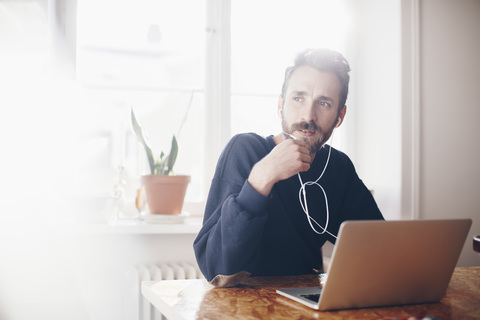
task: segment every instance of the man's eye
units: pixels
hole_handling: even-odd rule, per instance
[[[300,97],[293,97],[293,100],[298,102],[302,101],[302,98]]]
[[[330,107],[330,104],[328,102],[322,101],[320,101],[316,104],[318,105],[325,108],[328,107]]]

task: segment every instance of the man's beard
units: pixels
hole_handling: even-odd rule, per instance
[[[297,130],[305,130],[312,131],[319,135],[319,138],[312,142],[310,138],[305,138],[301,139],[308,143],[307,148],[309,148],[310,155],[316,154],[324,145],[328,140],[333,132],[334,126],[327,132],[323,132],[323,130],[312,121],[308,122],[303,121],[301,122],[292,124],[289,129],[283,117],[282,118],[282,129],[285,133],[292,134]]]

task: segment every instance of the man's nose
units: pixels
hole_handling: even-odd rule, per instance
[[[308,103],[310,104],[306,104],[304,109],[303,112],[303,120],[307,122],[314,121],[315,123],[316,119],[315,107],[314,103]]]

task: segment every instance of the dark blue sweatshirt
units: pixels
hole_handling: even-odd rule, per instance
[[[212,182],[206,206],[203,225],[194,243],[194,249],[198,264],[205,277],[210,280],[218,274],[229,275],[242,271],[249,271],[253,276],[309,274],[322,268],[321,248],[326,241],[335,242],[335,238],[327,234],[316,234],[311,228],[299,201],[299,191],[301,186],[297,175],[277,183],[268,198],[258,193],[249,185],[247,179],[253,166],[276,146],[272,136],[265,138],[252,133],[237,135],[231,139],[220,156]],[[344,153],[332,148],[330,159],[326,170],[319,182],[326,192],[330,214],[327,231],[336,235],[342,222],[348,220],[370,220],[383,218],[371,194],[357,175],[352,162]],[[326,220],[326,209],[325,198],[319,186],[307,186],[307,201],[310,215],[324,228]],[[302,182],[316,181],[324,168],[330,146],[327,145],[317,153],[308,172],[301,173]],[[323,230],[315,225],[318,231]]]

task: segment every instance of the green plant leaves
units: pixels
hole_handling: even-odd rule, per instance
[[[131,116],[132,126],[137,138],[144,147],[146,152],[151,174],[166,175],[173,175],[173,169],[178,153],[178,143],[174,134],[172,140],[171,149],[169,155],[165,156],[164,152],[162,151],[158,159],[154,158],[152,150],[148,145],[145,139],[143,130],[141,126],[138,122],[136,118],[132,107],[131,112]]]
[[[167,158],[167,166],[166,168],[168,173],[166,174],[170,174],[173,173],[173,169],[178,153],[178,144],[175,135],[172,138],[171,149],[168,157]]]

